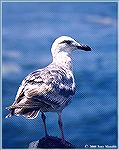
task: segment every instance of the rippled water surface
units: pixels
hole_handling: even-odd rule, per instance
[[[19,85],[24,77],[33,70],[47,66],[52,60],[50,49],[52,42],[58,37],[62,35],[68,35],[79,41],[92,47],[92,51],[90,52],[77,51],[72,54],[73,62],[73,67],[77,88],[76,94],[73,98],[72,102],[63,112],[63,119],[65,136],[66,140],[77,146],[79,148],[84,148],[85,145],[117,145],[117,83],[116,65],[117,63],[117,3],[90,3],[92,2],[86,3],[57,3],[40,3],[29,3],[4,3],[3,4],[3,52],[2,50],[3,58],[3,132],[3,148],[27,148],[30,142],[40,139],[44,136],[44,132],[40,115],[35,120],[27,120],[23,117],[15,117],[4,119],[8,112],[5,108],[13,102]],[[55,136],[60,136],[57,120],[57,113],[47,113],[47,123],[49,134]]]

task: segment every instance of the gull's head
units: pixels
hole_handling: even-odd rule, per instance
[[[56,57],[57,54],[61,52],[65,52],[65,53],[69,54],[74,50],[78,49],[86,51],[91,51],[91,48],[89,46],[81,44],[76,41],[72,38],[67,36],[62,36],[58,38],[54,41],[54,42],[52,46],[51,50],[53,57]]]

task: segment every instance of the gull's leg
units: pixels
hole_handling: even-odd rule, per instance
[[[48,134],[46,126],[46,117],[44,113],[42,111],[41,113],[41,117],[43,121],[44,131],[45,129],[45,135],[47,138]]]
[[[58,112],[58,122],[61,133],[62,138],[62,142],[65,143],[64,137],[63,126],[62,119],[61,112]]]

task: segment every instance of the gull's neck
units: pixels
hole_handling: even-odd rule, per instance
[[[72,70],[72,62],[70,54],[71,56],[71,54],[63,51],[61,52],[60,52],[55,56],[53,58],[53,63],[54,63],[59,66],[64,67],[67,69]]]

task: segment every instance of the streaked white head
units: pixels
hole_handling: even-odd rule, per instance
[[[54,41],[54,42],[51,49],[52,55],[54,59],[58,54],[58,53],[62,53],[63,52],[69,54],[74,50],[77,49],[79,49],[87,51],[91,51],[91,48],[89,46],[80,44],[81,43],[76,42],[73,38],[66,36],[62,36],[58,38]]]

